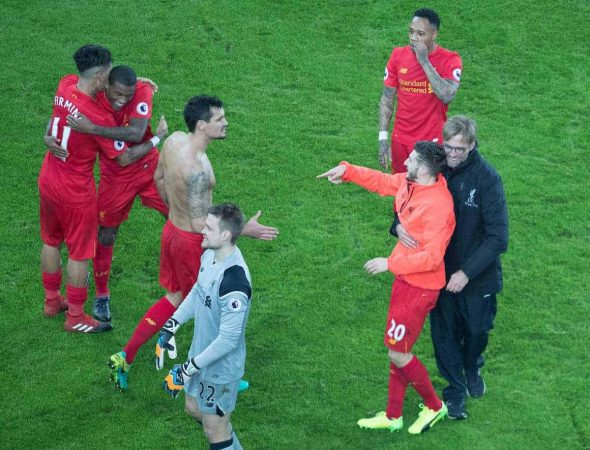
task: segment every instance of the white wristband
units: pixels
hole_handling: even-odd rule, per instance
[[[388,132],[386,131],[380,131],[379,134],[379,141],[388,140]]]
[[[157,136],[153,136],[150,140],[152,142],[153,146],[157,146],[159,144],[160,140],[161,139]]]

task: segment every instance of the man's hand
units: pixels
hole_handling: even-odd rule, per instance
[[[174,319],[170,318],[166,323],[161,330],[156,344],[155,355],[156,355],[155,359],[156,369],[161,370],[164,365],[164,353],[166,349],[170,359],[176,359],[177,355],[177,348],[174,335],[181,325]]]
[[[370,260],[365,263],[364,267],[366,271],[370,274],[375,275],[384,272],[388,270],[387,258],[379,257]]]
[[[176,398],[183,389],[187,378],[199,373],[201,369],[196,364],[194,361],[195,358],[191,358],[181,365],[177,364],[172,368],[163,383],[163,388],[165,392],[174,398]]]
[[[414,52],[419,63],[422,65],[429,61],[428,58],[428,50],[427,46],[423,43],[419,42],[411,46]]]
[[[346,165],[339,165],[315,177],[318,178],[327,178],[331,183],[336,184],[342,184],[342,177],[346,171]]]
[[[69,154],[67,150],[59,145],[60,140],[53,136],[45,135],[44,138],[44,143],[46,146],[48,151],[61,160],[65,161]]]
[[[67,121],[68,125],[74,130],[81,133],[90,134],[96,134],[96,125],[90,120],[82,114],[75,115],[77,116],[71,115],[67,115]]]
[[[391,162],[391,155],[390,148],[389,144],[387,140],[380,140],[379,145],[378,156],[380,165],[382,166],[384,170],[388,170],[389,166]]]
[[[263,240],[273,240],[279,235],[278,229],[260,224],[258,220],[261,215],[261,209],[255,215],[248,220],[243,229],[241,235],[253,238]]]
[[[399,241],[405,246],[412,249],[417,247],[418,241],[413,238],[407,231],[401,223],[396,226],[395,230],[398,236]]]
[[[181,391],[183,390],[185,381],[185,375],[180,364],[175,364],[163,382],[163,388],[165,392],[173,398],[176,398]]]
[[[148,78],[144,77],[137,77],[137,81],[139,82],[143,82],[148,84],[154,93],[157,93],[159,89],[158,85],[155,82]]]
[[[164,116],[163,114],[160,118],[156,131],[156,135],[162,140],[168,135],[168,126]]]
[[[461,269],[452,274],[446,287],[446,290],[452,293],[458,293],[462,291],[469,281],[469,279],[465,273]]]

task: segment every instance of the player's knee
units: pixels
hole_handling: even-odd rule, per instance
[[[194,418],[197,422],[202,423],[202,417],[201,413],[194,403],[186,401],[185,404],[185,412],[190,416]]]
[[[411,359],[412,355],[411,353],[404,353],[395,351],[390,349],[388,355],[390,360],[397,368],[405,366]]]
[[[192,408],[187,405],[185,405],[185,411],[188,415],[192,417],[200,423],[201,423],[201,416],[199,412]]]
[[[113,246],[116,239],[118,228],[116,227],[99,227],[98,238],[99,241],[102,246],[109,247]]]
[[[203,421],[203,430],[208,442],[219,442],[224,441],[231,438],[231,434],[222,426],[218,423],[212,423],[207,421]]]
[[[171,304],[176,307],[180,306],[181,302],[182,304],[183,297],[181,292],[176,292],[172,293],[167,291],[166,296],[166,297]]]

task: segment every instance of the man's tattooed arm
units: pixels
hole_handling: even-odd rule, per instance
[[[380,101],[379,110],[379,131],[386,131],[389,129],[394,107],[394,102],[396,95],[396,88],[384,86],[383,93]],[[390,160],[390,149],[388,140],[379,140],[378,156],[380,164],[384,169],[388,168]]]
[[[384,87],[379,107],[379,131],[387,131],[389,127],[393,113],[393,108],[394,100],[396,96],[396,88],[388,87]]]
[[[430,82],[432,89],[435,94],[443,103],[448,104],[453,100],[460,84],[452,80],[442,78],[436,71],[428,59],[424,61],[419,61]]]
[[[201,232],[204,225],[208,210],[211,205],[212,200],[211,189],[211,182],[210,175],[204,171],[192,172],[187,177],[186,184],[188,215],[193,231],[197,232]]]

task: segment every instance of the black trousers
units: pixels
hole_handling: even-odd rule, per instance
[[[457,401],[467,396],[465,376],[465,372],[475,372],[484,365],[483,353],[487,345],[489,332],[493,328],[493,324],[496,313],[496,294],[478,295],[453,294],[442,290],[436,305],[430,314],[430,320],[431,332],[437,365],[440,373],[449,384],[443,391],[443,399]]]

